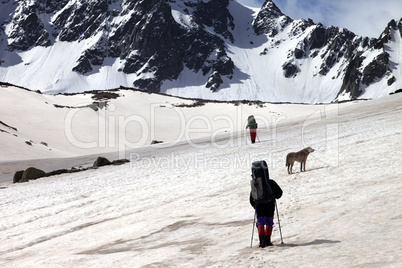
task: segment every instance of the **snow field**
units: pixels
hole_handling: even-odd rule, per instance
[[[129,150],[127,154],[133,156],[129,164],[46,178],[22,184],[7,185],[1,192],[0,205],[1,211],[0,234],[4,241],[0,246],[0,266],[5,267],[110,267],[115,266],[128,267],[269,267],[399,267],[402,263],[400,235],[402,228],[401,200],[399,196],[402,189],[400,164],[401,156],[401,96],[395,95],[373,101],[351,103],[338,109],[318,107],[299,119],[291,118],[258,129],[259,141],[252,145],[246,142],[248,134],[243,131],[238,135],[220,133],[214,146],[208,138],[198,139],[196,145],[182,142],[172,146],[147,147]],[[256,232],[250,249],[253,215],[253,211],[248,202],[251,162],[263,159],[269,163],[270,175],[284,190],[284,196],[277,201],[285,245],[281,245],[276,215],[273,237],[274,247],[259,249]],[[317,150],[308,157],[306,172],[300,173],[298,163],[294,165],[293,175],[288,175],[285,166],[285,154],[308,146]],[[299,114],[303,108],[308,110],[310,106],[300,106]],[[279,106],[291,110],[294,106]],[[53,160],[41,160],[51,165]]]
[[[254,114],[259,121],[260,126],[266,126],[273,127],[280,123],[290,119],[302,116],[306,116],[319,110],[326,110],[337,109],[336,105],[322,106],[312,106],[285,104],[283,105],[265,104],[261,107],[247,104],[237,104],[207,103],[198,107],[190,107],[197,101],[135,91],[125,90],[118,91],[119,98],[107,100],[107,106],[96,111],[88,106],[95,102],[106,103],[92,99],[93,94],[82,94],[66,96],[40,94],[11,86],[0,88],[0,121],[14,128],[1,127],[7,132],[0,132],[2,138],[0,154],[0,161],[45,158],[68,157],[101,153],[121,151],[123,156],[127,149],[148,146],[154,140],[162,141],[166,143],[178,143],[184,139],[194,144],[198,138],[208,137],[212,142],[221,135],[228,133],[232,135],[244,130],[248,115]],[[33,146],[27,146],[26,141],[30,141]],[[9,150],[9,144],[13,144],[13,150]],[[29,102],[21,101],[28,98]],[[47,143],[45,147],[41,142]]]

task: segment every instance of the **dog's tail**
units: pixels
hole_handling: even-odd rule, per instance
[[[289,167],[290,166],[289,155],[287,155],[286,160],[286,167]]]

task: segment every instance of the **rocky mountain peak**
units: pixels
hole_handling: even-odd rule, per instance
[[[395,32],[399,32],[400,37],[402,38],[402,19],[398,22],[393,19],[392,19],[382,33],[377,41],[375,46],[376,48],[380,48],[383,47],[384,44],[390,42],[392,39],[393,35],[393,31]]]
[[[254,21],[253,25],[255,33],[259,35],[262,34],[267,34],[271,37],[275,36],[278,32],[289,24],[293,21],[291,18],[283,14],[281,10],[276,6],[272,0],[267,0],[263,5],[260,11]]]

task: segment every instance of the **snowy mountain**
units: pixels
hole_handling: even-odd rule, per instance
[[[348,30],[332,26],[327,27],[309,20],[293,20],[281,12],[272,0],[267,0],[261,9],[252,9],[233,0],[212,1],[139,0],[79,1],[71,0],[49,1],[21,1],[3,0],[1,4],[2,14],[0,18],[0,81],[7,82],[48,93],[81,92],[94,89],[101,90],[124,86],[138,88],[152,92],[163,92],[178,96],[225,100],[244,99],[277,102],[295,102],[316,103],[359,98],[375,98],[387,95],[402,88],[402,71],[397,66],[402,63],[402,21],[391,20],[380,37],[376,39],[358,36]]]

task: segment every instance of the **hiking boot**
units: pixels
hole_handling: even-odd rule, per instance
[[[265,236],[265,245],[268,246],[273,246],[272,242],[271,241],[271,237],[269,236]]]
[[[262,235],[260,235],[259,238],[260,243],[259,246],[261,248],[265,248],[267,246],[266,241],[266,236]]]

